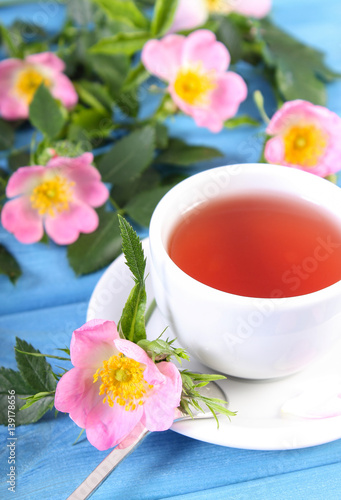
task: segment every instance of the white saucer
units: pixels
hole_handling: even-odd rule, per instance
[[[219,417],[220,426],[218,430],[214,419],[206,420],[179,422],[173,425],[172,430],[192,438],[219,445],[245,449],[264,450],[282,450],[302,448],[322,444],[341,438],[341,345],[326,357],[300,373],[283,379],[272,381],[256,381],[229,379],[218,382],[230,403],[229,408],[239,413],[229,421],[226,417]],[[130,271],[125,264],[123,254],[110,265],[94,289],[88,308],[87,319],[104,319],[118,321],[126,300],[133,285]],[[150,340],[158,337],[168,324],[157,309],[148,323],[147,333]],[[192,371],[209,373],[213,372],[193,358],[189,364],[183,363],[182,368],[188,368]],[[147,278],[147,288],[148,304],[153,300],[151,280]],[[143,244],[147,260],[147,275],[149,271],[148,265],[149,251],[148,239],[144,239]],[[170,338],[175,337],[169,328],[164,335]]]

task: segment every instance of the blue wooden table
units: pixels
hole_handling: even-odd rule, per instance
[[[251,451],[222,447],[198,441],[168,431],[150,435],[144,442],[95,493],[94,499],[124,498],[134,500],[175,499],[180,500],[218,500],[222,499],[287,500],[341,500],[341,440],[318,446],[299,450]],[[65,248],[49,244],[22,245],[0,227],[0,241],[15,255],[23,269],[23,275],[15,287],[4,277],[0,275],[0,334],[1,338],[0,365],[15,368],[13,348],[16,336],[26,339],[43,352],[52,352],[55,348],[69,345],[72,331],[85,323],[87,306],[92,291],[103,271],[78,279],[68,265]],[[83,436],[74,447],[79,430],[66,414],[55,419],[51,411],[39,423],[18,428],[16,432],[17,473],[15,494],[7,491],[8,451],[6,446],[7,429],[1,427],[0,474],[0,498],[58,500],[66,498],[107,454],[92,447]],[[299,38],[326,52],[328,65],[336,71],[341,71],[341,2],[337,0],[274,0],[273,17],[278,24]],[[184,117],[170,124],[172,135],[184,138],[191,143],[215,146],[223,151],[225,158],[202,165],[204,168],[217,165],[257,161],[261,152],[262,142],[257,135],[260,131],[248,127],[232,131],[226,130],[216,135],[194,127],[191,120]],[[48,17],[44,16],[43,2],[22,7],[0,8],[0,20],[9,24],[18,16],[24,19],[39,14],[41,19],[47,19],[48,29],[54,31],[63,20],[63,7],[57,2],[46,2],[57,7]],[[341,81],[328,86],[328,108],[341,115]],[[242,65],[240,69],[248,81],[250,93],[258,87],[267,93],[267,86],[258,73]],[[251,106],[251,98],[242,106],[245,113]],[[273,113],[274,102],[269,100],[268,112]],[[26,139],[22,136],[18,136],[19,143]]]

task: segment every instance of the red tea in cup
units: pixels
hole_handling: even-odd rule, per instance
[[[325,288],[341,280],[341,223],[326,209],[308,200],[265,192],[224,198],[204,203],[186,212],[170,236],[168,248],[169,255],[176,265],[187,274],[202,283],[219,290],[242,296],[264,298],[290,297],[308,294]]]

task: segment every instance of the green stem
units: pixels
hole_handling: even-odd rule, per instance
[[[258,90],[254,92],[253,97],[254,101],[263,120],[266,125],[270,122],[270,120],[265,111],[264,104],[264,100],[263,96],[259,90]]]
[[[118,214],[123,215],[124,215],[124,210],[122,209],[121,208],[117,203],[112,197],[111,195],[109,198],[109,199],[113,207],[114,208],[115,208]]]
[[[70,358],[62,357],[51,355],[39,353],[29,352],[22,351],[16,348],[15,349],[16,351],[22,354],[38,357],[44,357],[56,359],[64,361],[70,361]]]

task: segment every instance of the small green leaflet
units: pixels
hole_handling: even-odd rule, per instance
[[[136,233],[130,225],[123,217],[119,215],[119,224],[121,232],[123,253],[126,259],[126,264],[132,273],[135,284],[125,304],[119,324],[120,335],[128,340],[136,343],[141,340],[146,339],[145,318],[146,304],[147,300],[145,286],[145,273],[146,261],[140,239]]]
[[[145,44],[150,38],[149,32],[143,31],[138,31],[136,32],[122,32],[107,38],[104,38],[91,47],[90,53],[95,54],[95,53],[106,54],[121,54],[132,55],[138,51],[142,49]]]
[[[133,278],[136,284],[139,284],[140,286],[144,286],[144,277],[146,264],[146,260],[140,239],[132,227],[123,217],[119,215],[118,217],[122,240],[122,247],[124,255],[126,259],[126,264],[129,268],[133,275]]]
[[[137,7],[134,1],[130,0],[94,0],[92,1],[102,8],[111,19],[121,22],[135,28],[147,28],[149,23],[142,13]]]
[[[130,70],[123,85],[123,89],[124,91],[128,91],[139,86],[140,85],[146,80],[149,78],[149,74],[141,62],[139,62],[136,66],[131,69]]]
[[[218,150],[214,148],[199,146],[189,145],[182,141],[183,140],[172,138],[174,139],[170,139],[168,149],[160,154],[155,161],[159,164],[166,164],[178,166],[191,166],[195,163],[220,157],[224,155]]]
[[[11,148],[12,147],[14,143],[15,135],[14,128],[8,123],[4,120],[0,119],[0,151],[6,150]]]
[[[189,360],[189,357],[184,349],[180,348],[176,348],[172,346],[175,340],[162,340],[160,337],[155,340],[149,342],[147,339],[139,341],[138,345],[146,351],[149,356],[153,359],[153,362],[158,361],[170,361],[173,355],[181,365],[182,359]]]
[[[178,5],[178,0],[156,0],[154,9],[154,13],[151,25],[151,32],[152,36],[160,36],[164,35],[167,30],[171,27],[174,17],[176,9]]]
[[[130,201],[124,206],[124,210],[128,215],[130,217],[139,224],[145,227],[149,227],[150,220],[155,208],[161,199],[176,183],[176,182],[165,185],[159,186],[140,192],[130,199]]]
[[[75,243],[68,246],[67,255],[69,263],[77,275],[85,275],[96,271],[111,263],[117,257],[121,251],[121,241],[119,228],[116,213],[112,212],[107,212],[102,208],[98,210],[99,220],[99,227],[95,232],[88,234],[81,234]]]
[[[52,139],[58,135],[65,123],[65,117],[62,111],[62,108],[52,96],[50,92],[44,84],[42,84],[35,93],[29,108],[29,118],[33,126],[35,127],[46,136]]]
[[[136,179],[148,166],[153,160],[155,145],[155,129],[150,126],[146,126],[129,134],[117,142],[99,161],[97,165],[104,182],[109,182],[113,184],[122,184]]]
[[[227,377],[215,374],[208,374],[194,373],[187,370],[181,370],[182,385],[183,387],[180,408],[187,414],[192,415],[190,407],[191,406],[195,407],[198,411],[203,411],[200,405],[202,403],[207,406],[212,413],[219,428],[219,423],[217,417],[216,412],[229,417],[236,415],[236,412],[229,411],[226,407],[226,402],[220,399],[214,398],[203,397],[200,392],[200,388],[205,386],[213,381],[224,379]]]
[[[263,58],[266,64],[274,69],[275,85],[278,89],[285,100],[304,99],[316,104],[322,105],[326,105],[326,93],[325,82],[329,82],[341,77],[341,75],[330,70],[324,63],[324,54],[317,50],[302,43],[273,24],[268,19],[263,19],[260,23],[259,34],[259,38],[264,40],[265,44],[261,45]]]
[[[51,367],[43,356],[35,357],[41,353],[30,344],[23,340],[17,338],[15,348],[23,352],[16,351],[16,358],[19,372],[8,368],[0,367],[0,424],[7,425],[8,421],[7,409],[8,407],[8,396],[15,390],[15,421],[16,425],[29,424],[37,421],[49,410],[53,408],[54,396],[56,385],[56,380]],[[26,398],[33,403],[27,409],[21,410],[27,403]],[[30,353],[35,355],[33,358]]]
[[[35,392],[45,392],[54,391],[56,386],[56,381],[52,371],[51,365],[46,360],[44,357],[38,357],[32,356],[28,353],[40,353],[40,351],[35,349],[32,345],[21,339],[16,338],[15,355],[19,370],[23,378],[28,385],[33,388]]]
[[[119,331],[121,336],[135,343],[146,338],[145,321],[145,314],[147,298],[144,286],[136,284],[131,291],[124,307],[119,324]]]
[[[17,261],[9,251],[2,245],[0,245],[0,274],[7,275],[11,282],[15,284],[18,278],[21,276],[22,272],[20,267]]]

